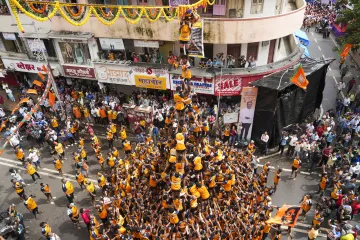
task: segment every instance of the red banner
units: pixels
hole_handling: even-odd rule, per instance
[[[230,75],[216,76],[215,93],[216,96],[239,96],[241,92],[243,87],[248,87],[250,82],[252,82],[261,79],[264,75],[262,74],[260,75],[243,76],[239,75]]]

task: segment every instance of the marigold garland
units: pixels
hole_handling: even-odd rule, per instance
[[[213,5],[216,0],[200,0],[194,4],[172,8],[165,6],[160,7],[152,6],[146,6],[142,7],[136,6],[125,6],[109,5],[87,4],[59,3],[58,1],[52,2],[46,2],[26,1],[25,4],[22,0],[10,0],[11,8],[17,23],[20,31],[24,31],[19,19],[18,10],[27,16],[38,21],[45,21],[51,19],[58,12],[66,21],[75,26],[82,26],[87,22],[92,14],[102,23],[109,26],[115,23],[118,18],[122,15],[126,21],[131,24],[135,24],[139,22],[143,16],[149,21],[152,22],[157,21],[160,17],[164,17],[166,21],[170,21],[174,20],[176,16],[181,17],[189,9],[193,9],[195,10],[199,7],[206,8],[207,5]],[[71,6],[77,6],[80,12],[76,13],[72,12]],[[42,9],[37,9],[33,4],[43,4]],[[106,14],[101,8],[108,8],[112,10]],[[42,14],[45,16],[37,16],[37,14]],[[19,2],[22,1],[26,8]]]
[[[40,9],[37,9],[34,5],[33,3],[29,3],[30,8],[35,12],[39,14],[43,14],[46,9],[47,5],[48,4],[41,4],[44,6]]]
[[[83,7],[81,6],[80,5],[77,13],[74,13],[73,8],[72,10],[72,6],[66,6],[67,9],[70,14],[74,17],[79,17],[82,13],[82,9]]]

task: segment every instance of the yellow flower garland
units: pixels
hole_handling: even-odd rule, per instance
[[[141,19],[144,14],[149,22],[155,22],[162,16],[168,21],[173,21],[177,15],[180,19],[188,9],[195,9],[199,7],[206,8],[207,5],[213,5],[215,2],[215,0],[200,0],[193,4],[189,5],[185,5],[176,7],[174,16],[167,16],[165,10],[170,8],[167,6],[158,7],[154,6],[147,6],[143,7],[135,6],[125,6],[109,5],[87,4],[58,3],[58,1],[52,2],[39,2],[41,4],[46,4],[49,6],[53,6],[53,10],[45,17],[39,17],[28,11],[16,0],[10,0],[11,9],[13,13],[18,26],[19,30],[23,32],[24,30],[21,23],[19,18],[17,9],[18,9],[27,16],[37,21],[46,21],[54,17],[58,11],[64,19],[71,24],[75,26],[81,26],[85,24],[89,19],[92,14],[103,24],[109,26],[113,25],[119,18],[121,14],[128,23],[133,24],[137,24]],[[83,6],[88,7],[86,13],[81,21],[77,22],[71,19],[64,11],[61,7],[69,7],[71,6]],[[109,8],[118,9],[118,11],[112,20],[108,21],[100,16],[96,11],[95,7]],[[141,9],[137,14],[138,15],[136,19],[132,19],[127,16],[125,11],[129,10],[132,9]],[[150,13],[151,9],[156,9],[158,13],[155,19],[154,16]],[[32,2],[33,4],[37,2]]]
[[[118,7],[118,9],[117,13],[114,18],[113,20],[109,21],[105,20],[104,18],[100,17],[96,10],[93,6],[91,6],[91,10],[95,16],[99,21],[105,25],[110,26],[114,24],[118,19],[121,13],[121,7]]]

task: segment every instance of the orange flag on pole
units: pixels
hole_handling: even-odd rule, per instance
[[[294,84],[303,89],[306,90],[307,86],[309,83],[307,79],[306,80],[306,76],[301,64],[297,67],[295,74],[292,76],[290,81]]]
[[[53,94],[50,90],[49,92],[49,104],[52,108],[54,106],[55,102],[55,94]]]
[[[33,84],[39,86],[40,88],[43,84],[43,83],[37,80],[34,80]]]
[[[353,44],[346,44],[342,51],[340,55],[341,57],[346,58],[348,55],[351,49],[352,45]]]
[[[44,81],[45,80],[45,76],[40,72],[38,72],[38,76]]]

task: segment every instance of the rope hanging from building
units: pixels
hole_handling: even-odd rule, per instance
[[[154,22],[158,20],[162,17],[167,21],[171,21],[176,18],[181,19],[189,8],[190,9],[195,10],[200,7],[204,8],[206,10],[207,5],[213,5],[216,0],[202,0],[190,5],[181,5],[176,7],[162,6],[128,6],[110,5],[61,3],[57,1],[53,2],[44,2],[17,0],[10,0],[11,8],[20,31],[25,32],[19,18],[19,11],[29,17],[37,21],[48,21],[57,14],[60,14],[66,21],[75,26],[81,26],[88,22],[89,18],[93,15],[103,24],[109,26],[113,25],[122,16],[129,24],[137,24],[144,16],[149,22]]]

